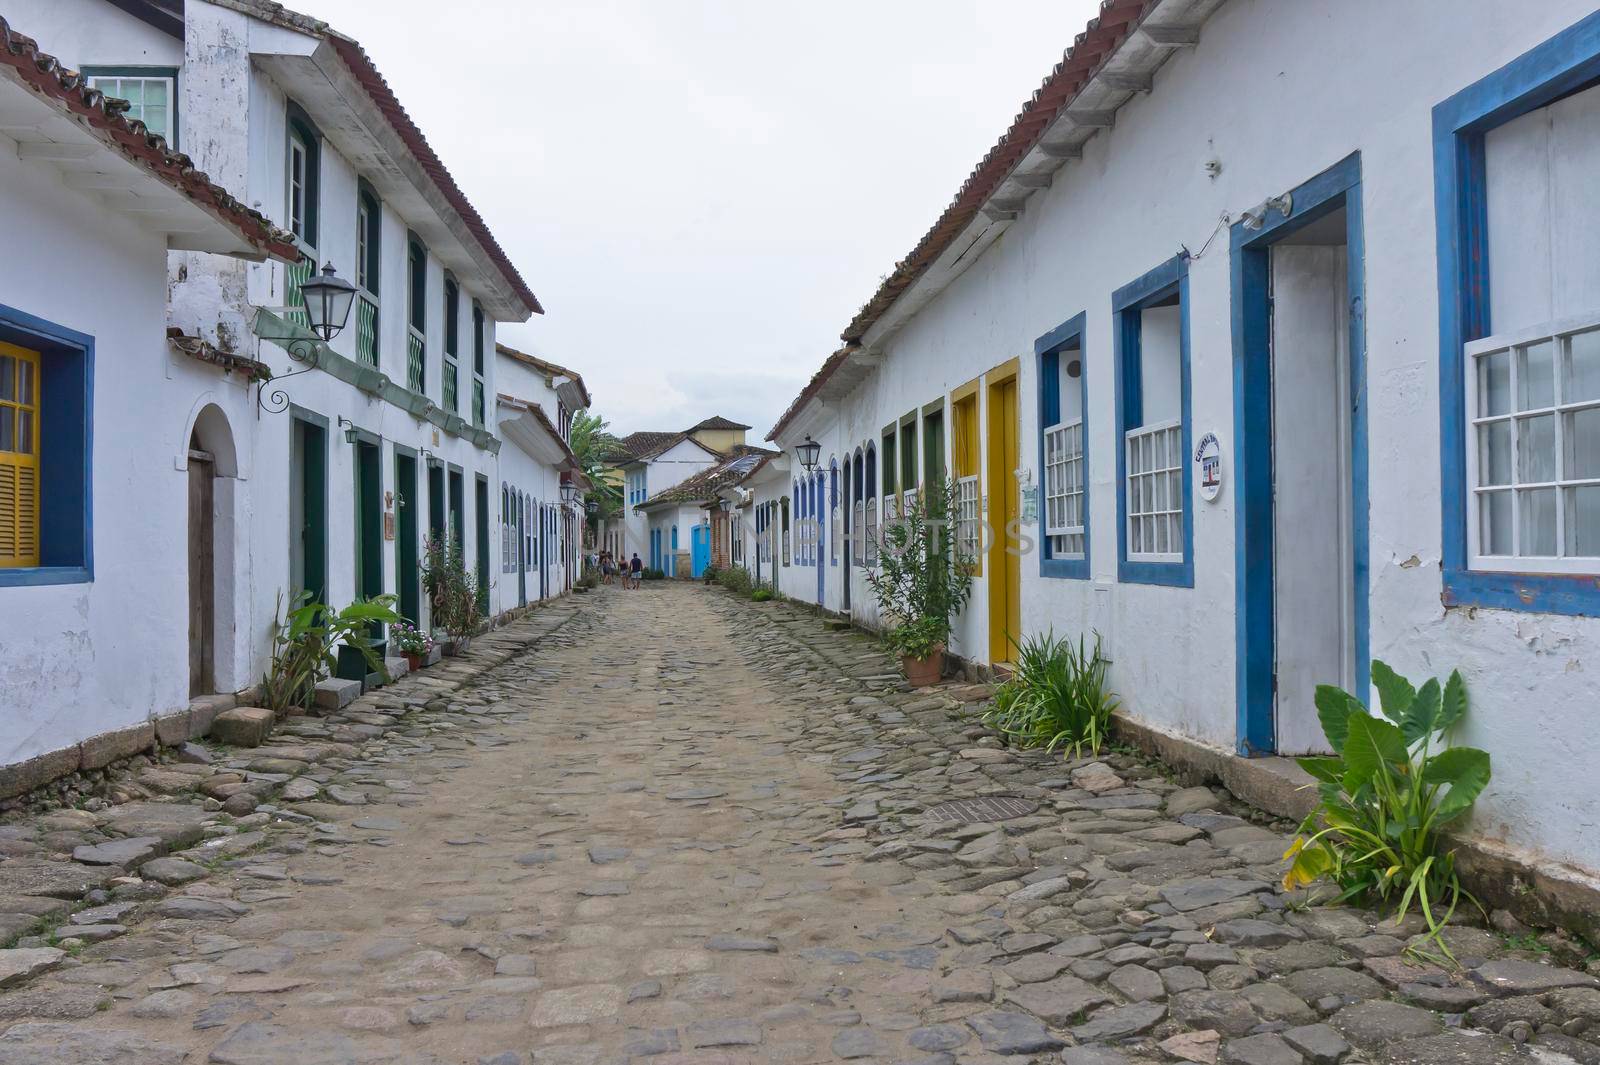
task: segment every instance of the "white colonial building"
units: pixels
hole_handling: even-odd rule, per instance
[[[1468,829],[1483,853],[1529,857],[1550,869],[1600,874],[1600,790],[1583,769],[1600,751],[1586,717],[1600,691],[1600,413],[1600,207],[1591,190],[1600,161],[1600,14],[1581,0],[1293,3],[1266,0],[1111,0],[968,179],[943,215],[869,301],[772,435],[789,453],[809,435],[822,445],[821,469],[770,488],[781,534],[787,514],[820,518],[825,542],[801,547],[779,535],[779,588],[876,625],[862,567],[872,564],[871,533],[907,495],[946,475],[958,482],[959,535],[978,577],[952,649],[973,663],[1004,663],[1010,634],[1100,632],[1126,713],[1150,732],[1204,751],[1253,758],[1321,749],[1312,687],[1337,682],[1365,696],[1372,659],[1422,678],[1462,669],[1474,705],[1457,739],[1491,751],[1495,776]]]
[[[354,599],[393,593],[403,616],[431,624],[418,570],[428,538],[454,540],[479,583],[481,608],[491,618],[531,598],[502,569],[511,521],[523,532],[528,516],[508,510],[507,461],[553,531],[537,540],[548,574],[534,573],[534,588],[556,595],[574,576],[574,521],[582,503],[563,503],[558,482],[575,397],[555,386],[558,396],[507,394],[545,408],[561,446],[528,443],[505,457],[496,323],[524,321],[542,309],[507,256],[357,42],[317,20],[260,0],[21,0],[11,8],[86,85],[127,101],[126,112],[286,232],[278,261],[248,262],[207,255],[219,238],[195,224],[161,246],[158,263],[124,270],[165,307],[152,333],[125,315],[121,335],[148,335],[165,354],[119,391],[119,400],[139,417],[96,468],[97,501],[138,500],[140,517],[103,523],[137,560],[112,571],[111,581],[137,588],[148,575],[160,594],[129,597],[118,620],[164,646],[163,658],[141,655],[139,672],[159,666],[160,683],[134,683],[116,662],[133,644],[83,640],[72,654],[53,654],[40,676],[8,667],[3,684],[40,684],[91,718],[20,734],[0,765],[120,724],[103,699],[72,691],[92,675],[114,684],[127,717],[154,719],[257,685],[267,667],[274,612],[301,593],[340,608]],[[345,326],[326,343],[313,334],[301,286],[329,269],[357,288]],[[165,217],[64,155],[65,185],[140,217]],[[78,277],[109,271],[120,261],[39,237],[41,247],[60,247]],[[99,311],[117,285],[60,285],[57,291]],[[165,529],[166,518],[187,514],[187,528]]]
[[[203,519],[236,503],[225,481],[196,480],[194,468],[233,467],[234,451],[209,450],[207,424],[196,425],[199,398],[221,389],[245,390],[252,364],[168,344],[166,275],[169,252],[214,269],[297,255],[291,236],[237,200],[24,34],[35,28],[8,20],[0,16],[0,216],[4,216],[8,254],[0,258],[0,647],[0,796],[6,797],[78,768],[94,769],[151,745],[157,734],[170,743],[190,738],[191,584],[243,564],[228,537],[194,539],[196,510]]]
[[[678,570],[677,556],[693,557],[695,530],[702,524],[697,507],[703,496],[687,501],[681,513],[668,507],[665,492],[691,477],[719,465],[745,448],[745,434],[750,426],[715,415],[684,431],[638,431],[619,438],[605,458],[608,466],[622,474],[623,512],[613,521],[620,529],[602,529],[601,541],[619,545],[613,548],[618,558],[626,562],[637,552],[645,566],[674,575]]]
[[[501,608],[510,609],[567,592],[578,575],[583,520],[581,511],[563,502],[563,484],[587,487],[570,443],[573,414],[590,406],[590,397],[580,374],[553,363],[498,344],[498,432],[506,443],[499,453],[500,507],[506,518],[501,527],[497,579]]]

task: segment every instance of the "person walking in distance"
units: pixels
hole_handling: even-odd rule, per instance
[[[629,575],[631,582],[631,587],[636,590],[640,587],[643,565],[639,555],[634,552],[629,563]]]

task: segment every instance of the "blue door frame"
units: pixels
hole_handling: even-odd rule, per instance
[[[691,555],[692,577],[696,579],[701,577],[710,563],[711,553],[710,528],[706,525],[691,526]]]
[[[1346,213],[1351,452],[1351,504],[1353,643],[1358,697],[1366,701],[1370,666],[1367,419],[1365,363],[1364,235],[1362,208],[1360,156],[1356,153],[1292,191],[1289,214],[1271,208],[1260,229],[1250,230],[1241,223],[1232,226],[1233,384],[1237,484],[1236,517],[1236,633],[1237,751],[1247,757],[1276,752],[1275,705],[1276,640],[1275,628],[1271,346],[1269,292],[1270,246],[1342,206]]]
[[[816,529],[814,540],[814,557],[816,572],[816,601],[819,607],[824,606],[827,549],[826,540],[826,488],[823,474],[819,472],[814,475],[812,489],[812,506],[811,511]]]

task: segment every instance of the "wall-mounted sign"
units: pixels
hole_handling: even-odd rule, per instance
[[[1197,467],[1197,481],[1199,494],[1205,501],[1214,501],[1220,493],[1223,477],[1220,443],[1215,433],[1208,432],[1201,438],[1194,452],[1194,461]]]

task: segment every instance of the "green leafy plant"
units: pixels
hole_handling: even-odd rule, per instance
[[[278,596],[272,629],[272,657],[262,681],[263,701],[279,717],[297,707],[311,709],[315,685],[335,672],[339,645],[358,648],[374,673],[384,669],[373,635],[383,625],[401,621],[394,609],[396,598],[390,594],[357,601],[338,612],[312,598],[310,592],[301,592],[292,599],[285,614],[282,593]]]
[[[458,641],[468,638],[476,629],[481,618],[476,582],[469,574],[461,548],[452,538],[428,536],[424,544],[424,556],[419,566],[419,573],[432,610],[432,620],[435,629],[441,629],[451,638]]]
[[[1120,702],[1107,688],[1107,663],[1101,652],[1102,644],[1098,632],[1091,650],[1081,636],[1076,643],[1064,637],[1058,638],[1051,632],[1026,638],[1021,642],[1007,636],[1017,651],[1015,673],[997,691],[992,706],[982,719],[1021,746],[1071,749],[1073,757],[1081,757],[1085,749],[1097,755],[1108,736],[1110,719]]]
[[[758,587],[750,595],[751,600],[758,603],[764,603],[774,599],[774,594],[769,588],[763,587]]]
[[[718,584],[736,594],[743,596],[751,594],[753,587],[753,582],[749,572],[741,567],[735,566],[719,571],[716,578]]]
[[[954,619],[966,605],[972,590],[971,560],[960,558],[947,531],[956,489],[954,481],[930,483],[899,519],[886,524],[876,569],[868,570],[867,579],[882,614],[893,623],[885,637],[891,648],[906,657],[925,658],[947,645]]]
[[[1463,899],[1479,904],[1461,885],[1443,829],[1468,811],[1491,779],[1490,755],[1476,748],[1447,746],[1444,737],[1467,712],[1467,691],[1458,670],[1442,686],[1432,677],[1418,689],[1381,661],[1373,661],[1371,676],[1381,702],[1382,717],[1373,715],[1357,698],[1335,686],[1319,686],[1314,694],[1318,716],[1335,756],[1299,758],[1298,763],[1317,780],[1321,801],[1301,825],[1297,839],[1284,857],[1293,861],[1283,880],[1286,889],[1328,879],[1341,887],[1340,901],[1361,898],[1391,901],[1398,895],[1396,922],[1416,903],[1430,930],[1429,936],[1447,957],[1451,954],[1439,933]]]
[[[666,575],[662,569],[647,567],[641,570],[641,579],[646,580],[664,580]]]

